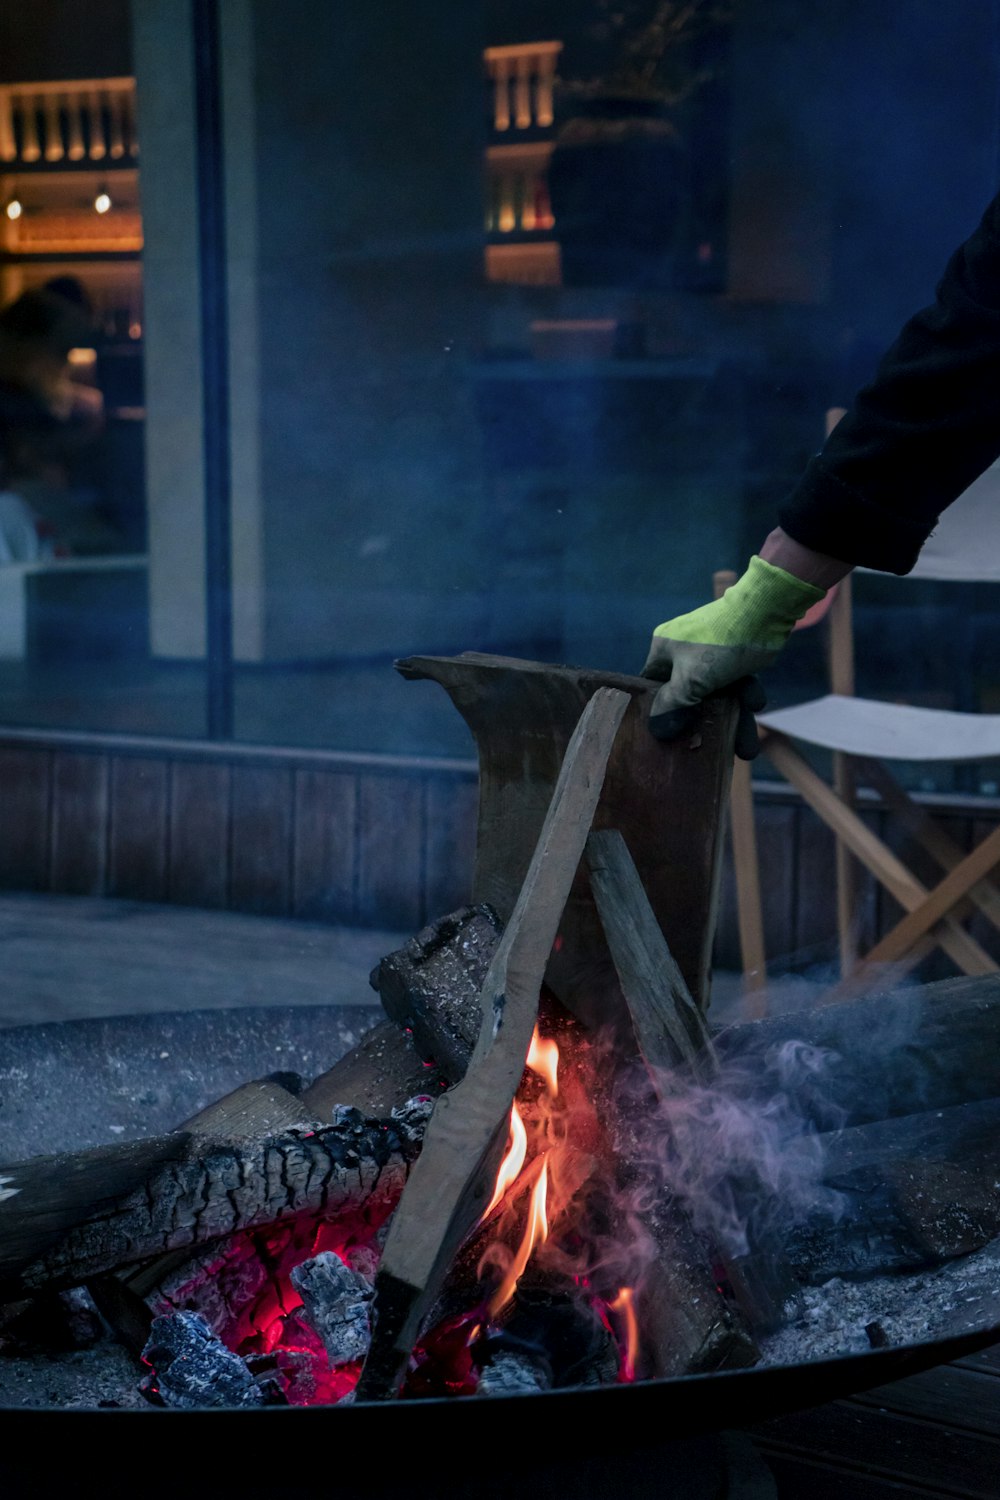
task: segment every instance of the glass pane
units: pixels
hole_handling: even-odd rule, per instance
[[[825,409],[850,400],[905,317],[928,299],[946,258],[993,193],[996,57],[989,8],[840,4],[526,0],[391,9],[257,0],[221,7],[218,160],[195,67],[191,9],[97,0],[86,10],[50,1],[0,8],[0,293],[7,308],[57,281],[87,325],[66,349],[54,422],[59,459],[13,451],[4,484],[8,563],[0,567],[0,720],[16,724],[205,736],[209,730],[208,629],[228,580],[206,596],[206,537],[217,500],[232,522],[232,735],[240,741],[433,756],[469,753],[465,727],[434,688],[401,680],[392,661],[411,654],[478,650],[638,672],[654,625],[709,598],[716,568],[743,568],[822,437]],[[948,638],[951,603],[921,584],[909,606],[872,605],[872,640],[902,664],[909,640],[929,631],[921,668],[930,698],[991,706],[997,694],[995,599],[983,589],[960,673],[933,644]],[[821,647],[799,639],[769,676],[774,703],[822,688]],[[215,262],[206,239],[206,182],[214,174],[221,198]],[[206,295],[216,296],[226,316],[214,330],[203,322]],[[216,385],[226,399],[214,418],[204,404]]]

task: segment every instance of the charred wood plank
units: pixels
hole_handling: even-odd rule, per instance
[[[648,732],[648,709],[658,684],[642,678],[468,652],[455,657],[412,657],[395,663],[404,678],[436,680],[448,693],[476,739],[479,761],[479,803],[473,902],[486,902],[507,922],[513,910],[538,837],[566,747],[584,705],[599,687],[622,691],[631,700],[610,760],[595,816],[595,828],[619,828],[627,840],[657,918],[697,1004],[706,1006],[722,847],[722,827],[716,813],[729,786],[736,716],[733,703],[723,697],[707,702],[697,733],[672,743],[660,742]],[[560,925],[561,945],[550,961],[545,979],[554,993],[588,1025],[622,1015],[622,1001],[584,868],[579,871]]]
[[[599,687],[584,709],[571,738],[521,890],[488,973],[481,997],[481,1024],[469,1071],[463,1080],[439,1100],[409,1185],[394,1216],[377,1280],[373,1342],[358,1388],[359,1399],[383,1399],[396,1393],[423,1318],[458,1247],[486,1206],[505,1141],[511,1104],[521,1078],[535,1021],[544,973],[597,806],[612,746],[630,700],[624,692]]]

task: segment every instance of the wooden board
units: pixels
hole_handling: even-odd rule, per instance
[[[584,706],[600,686],[625,692],[631,701],[613,751],[595,817],[595,828],[617,828],[626,839],[650,902],[693,997],[706,1008],[723,840],[723,810],[732,768],[735,709],[728,699],[715,700],[706,706],[698,733],[669,744],[654,739],[647,725],[649,703],[659,684],[640,678],[467,652],[457,657],[414,657],[396,663],[405,678],[429,678],[442,684],[474,735],[480,771],[476,863],[471,901],[490,903],[505,922],[511,914],[533,853],[571,733]],[[621,1006],[620,992],[584,870],[578,873],[560,929],[561,945],[545,977],[557,996],[590,1025]]]

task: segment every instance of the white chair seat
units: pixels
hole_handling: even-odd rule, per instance
[[[875,759],[924,762],[937,761],[977,761],[1000,757],[1000,715],[955,712],[832,694],[791,707],[757,715],[758,723],[767,729],[828,750]]]

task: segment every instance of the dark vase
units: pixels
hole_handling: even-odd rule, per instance
[[[565,114],[557,134],[549,168],[549,187],[556,235],[561,247],[563,280],[566,285],[662,288],[672,284],[682,195],[682,154],[673,124],[660,102],[619,93],[579,100]]]

